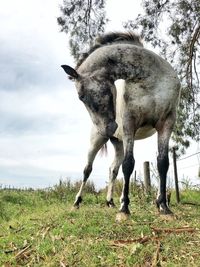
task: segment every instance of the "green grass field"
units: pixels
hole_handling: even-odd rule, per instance
[[[70,190],[70,186],[62,183],[56,187],[48,190],[0,190],[0,266],[8,267],[13,266],[78,266],[82,267],[103,266],[107,267],[120,266],[182,266],[200,266],[200,190],[186,190],[181,192],[181,199],[184,204],[175,205],[175,197],[173,191],[171,207],[177,218],[166,218],[158,215],[151,196],[145,197],[140,187],[131,190],[131,215],[129,219],[121,224],[115,221],[117,209],[110,209],[105,206],[105,192],[96,193],[92,192],[86,194],[81,208],[75,211],[71,210],[75,192],[74,188]]]

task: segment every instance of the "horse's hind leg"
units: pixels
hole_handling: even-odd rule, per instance
[[[160,178],[159,193],[156,202],[158,208],[160,213],[163,214],[172,214],[172,213],[167,204],[166,187],[167,173],[169,166],[169,159],[168,155],[169,145],[169,140],[173,129],[174,123],[175,120],[173,114],[172,116],[168,116],[168,118],[163,122],[156,127],[158,134],[158,149],[157,166]]]
[[[98,152],[102,147],[108,140],[108,139],[99,134],[95,129],[94,127],[91,134],[90,144],[90,148],[88,152],[87,164],[86,165],[83,172],[83,180],[79,191],[75,198],[74,207],[79,208],[79,205],[82,201],[82,195],[84,187],[91,173],[92,169],[93,162]]]
[[[122,163],[124,156],[123,146],[123,142],[118,139],[114,137],[113,137],[109,139],[112,143],[114,147],[115,151],[115,157],[113,162],[109,170],[109,181],[107,195],[107,206],[110,207],[114,207],[113,195],[114,183],[116,178],[118,174],[119,168]]]
[[[121,205],[119,212],[120,212],[119,215],[117,219],[121,220],[120,216],[121,218],[125,215],[130,214],[129,207],[129,187],[130,177],[133,171],[135,162],[133,154],[134,138],[135,128],[133,119],[128,115],[130,114],[124,114],[124,122],[123,129],[124,135],[123,140],[124,154],[124,158],[122,164],[122,170],[124,177],[124,181],[121,198],[120,197]]]

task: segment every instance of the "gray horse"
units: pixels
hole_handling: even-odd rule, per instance
[[[160,178],[159,192],[156,203],[161,214],[173,214],[167,205],[166,194],[166,178],[169,165],[168,151],[170,138],[176,118],[176,109],[180,88],[180,83],[175,72],[169,63],[154,53],[144,48],[138,36],[130,32],[128,33],[109,33],[99,37],[96,41],[96,44],[90,49],[88,53],[83,54],[75,69],[66,65],[62,65],[63,69],[75,83],[79,98],[84,104],[89,113],[93,124],[93,128],[91,136],[91,145],[88,154],[88,160],[83,173],[83,181],[75,201],[74,206],[78,208],[82,200],[82,192],[85,184],[92,170],[93,162],[98,151],[105,145],[108,140],[112,141],[115,151],[115,157],[110,169],[108,190],[107,197],[107,206],[114,206],[113,196],[113,191],[114,181],[117,176],[119,168],[121,164],[124,177],[124,184],[120,200],[121,205],[119,214],[126,215],[130,213],[129,208],[129,185],[130,177],[133,171],[135,162],[133,152],[134,141],[138,139],[143,139],[149,137],[157,131],[158,137],[158,150],[157,165]],[[115,82],[120,79],[124,80],[117,88]]]

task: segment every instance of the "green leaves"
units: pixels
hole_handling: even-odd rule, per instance
[[[81,54],[89,49],[90,46],[96,36],[104,32],[104,27],[107,21],[105,13],[105,0],[99,0],[101,1],[93,0],[85,0],[81,1],[77,0],[74,1],[70,0],[64,0],[63,5],[60,9],[61,13],[61,16],[57,18],[57,22],[61,27],[61,31],[63,31],[70,36],[70,40],[69,44],[70,46],[70,50],[72,55],[77,62]]]
[[[125,28],[130,30],[139,29],[143,38],[146,42],[150,42],[153,47],[158,47],[161,55],[167,59],[174,67],[177,71],[182,84],[182,91],[180,99],[180,104],[178,110],[177,122],[173,136],[173,139],[180,153],[183,153],[185,149],[189,146],[190,140],[199,141],[200,137],[199,131],[200,127],[199,98],[200,56],[199,42],[200,36],[200,10],[199,1],[179,0],[174,1],[170,0],[143,0],[142,2],[145,14],[143,16],[139,15],[135,20],[126,22],[124,25]]]
[[[178,74],[182,84],[182,88],[178,113],[177,122],[173,136],[173,139],[181,154],[188,146],[191,139],[196,141],[200,141],[200,113],[199,111],[200,75],[200,6],[198,0],[142,0],[144,15],[139,14],[136,19],[127,21],[123,23],[124,28],[128,30],[135,30],[139,31],[143,39],[154,47],[159,49],[160,55],[173,65]],[[74,0],[63,0],[63,4],[61,8],[61,16],[57,19],[62,31],[66,32],[69,36],[70,52],[77,62],[82,53],[88,50],[96,36],[104,32],[105,26],[108,20],[106,17],[105,6],[106,0]]]

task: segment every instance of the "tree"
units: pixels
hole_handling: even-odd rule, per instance
[[[142,0],[144,15],[139,14],[136,19],[124,22],[124,28],[128,30],[135,30],[139,31],[143,39],[154,47],[158,49],[162,57],[172,64],[177,71],[182,84],[181,95],[179,101],[179,107],[177,111],[177,121],[173,135],[177,150],[181,153],[190,145],[190,138],[198,142],[200,139],[199,128],[200,130],[200,115],[199,110],[200,106],[199,102],[200,96],[199,80],[200,74],[200,50],[199,46],[200,38],[200,7],[199,0]],[[64,31],[70,35],[70,44],[71,52],[76,60],[80,57],[81,53],[91,45],[96,36],[104,31],[107,20],[105,13],[105,0],[79,0],[64,0],[61,10],[62,16],[58,18],[58,22],[62,29]]]
[[[190,144],[189,139],[192,139],[196,141],[200,141],[200,117],[199,110],[200,106],[199,102],[200,96],[199,80],[200,74],[200,50],[199,46],[200,38],[200,5],[199,0],[143,0],[142,3],[145,14],[144,15],[140,15],[134,20],[123,23],[126,29],[139,30],[142,37],[145,41],[150,42],[153,47],[158,47],[161,55],[167,59],[174,67],[177,71],[182,85],[181,94],[179,104],[177,120],[173,136],[173,140],[175,141],[177,150],[183,153],[185,148],[187,148]]]
[[[70,35],[69,36],[69,42],[71,54],[77,62],[83,52],[88,50],[96,36],[104,32],[104,27],[107,21],[105,13],[105,0],[63,0],[63,6],[60,7],[61,12],[61,16],[57,18],[57,23],[61,26],[61,30]]]

